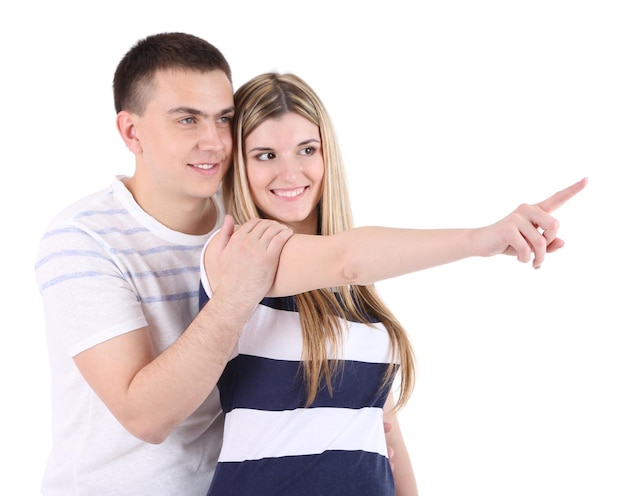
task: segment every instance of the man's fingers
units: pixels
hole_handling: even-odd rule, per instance
[[[265,247],[267,255],[271,257],[278,257],[282,251],[283,248],[288,239],[293,235],[292,229],[285,225],[273,222],[258,227],[264,230],[259,240],[263,247]]]
[[[218,245],[220,251],[225,248],[234,232],[234,218],[230,215],[226,215],[222,226],[220,230],[216,236],[216,241]]]
[[[285,228],[279,231],[276,235],[272,237],[270,242],[268,246],[268,254],[271,256],[279,256],[286,242],[290,239],[294,232],[289,228]]]
[[[240,226],[236,227],[234,236],[229,235],[228,232],[232,233],[232,228],[220,238],[220,242],[223,249],[231,238],[236,238],[250,248],[256,246],[257,253],[261,255],[263,249],[264,256],[268,256],[272,258],[279,256],[286,242],[293,234],[292,229],[285,225],[272,220],[255,218],[249,220]]]
[[[264,222],[269,222],[263,220],[259,218],[253,218],[246,221],[243,225],[237,226],[236,231],[243,235],[253,233],[258,227],[258,226]]]
[[[572,185],[560,191],[543,201],[537,204],[541,209],[547,212],[551,212],[557,209],[579,192],[586,186],[588,180],[586,177]]]

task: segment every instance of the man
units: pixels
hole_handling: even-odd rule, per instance
[[[223,423],[215,386],[243,326],[257,302],[263,298],[274,277],[280,252],[291,231],[272,221],[255,221],[219,234],[222,243],[221,260],[229,267],[210,303],[197,314],[200,250],[211,232],[222,224],[224,214],[218,187],[231,161],[231,121],[234,110],[230,67],[222,54],[205,40],[181,33],[164,33],[141,40],[122,59],[113,78],[118,131],[136,159],[133,177],[117,177],[111,186],[73,204],[56,217],[42,238],[35,270],[44,305],[51,369],[53,446],[42,485],[43,495],[205,495],[221,444]]]

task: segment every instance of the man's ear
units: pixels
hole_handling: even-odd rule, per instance
[[[127,147],[133,154],[138,154],[142,152],[141,144],[136,134],[135,120],[137,116],[127,111],[120,111],[117,116],[116,123],[119,132]]]

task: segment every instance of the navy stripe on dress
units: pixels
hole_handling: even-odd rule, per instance
[[[245,408],[269,411],[291,410],[304,407],[305,399],[302,395],[306,389],[303,385],[303,376],[300,362],[281,360],[239,354],[228,363],[218,383],[223,411],[227,413],[236,408]],[[383,408],[390,387],[389,383],[381,388],[388,364],[360,362],[356,361],[341,361],[338,371],[332,378],[333,393],[332,398],[324,382],[310,408],[321,407],[350,408],[376,407]]]
[[[264,496],[359,496],[367,495],[386,496],[395,495],[395,486],[393,476],[387,458],[375,453],[363,452],[327,451],[321,454],[245,461],[238,463],[219,463],[215,474],[214,481],[208,491],[208,495],[231,496],[247,495]]]

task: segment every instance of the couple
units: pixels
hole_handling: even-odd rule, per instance
[[[339,152],[327,115],[314,93],[296,77],[264,75],[245,84],[233,99],[230,67],[220,52],[204,40],[182,33],[166,33],[142,39],[122,59],[113,78],[118,130],[137,161],[133,177],[117,177],[111,186],[74,204],[57,216],[43,236],[35,269],[44,306],[51,362],[53,446],[43,483],[43,495],[207,494],[224,436],[223,450],[214,481],[235,494],[245,494],[238,484],[251,474],[238,450],[266,448],[258,481],[272,483],[279,495],[281,481],[266,481],[287,463],[306,463],[308,457],[272,456],[293,445],[290,455],[314,455],[318,441],[342,461],[327,463],[335,472],[309,467],[302,481],[312,493],[351,494],[334,486],[338,474],[356,483],[355,477],[370,476],[371,494],[417,494],[389,389],[397,369],[402,379],[399,402],[406,401],[412,385],[412,354],[403,328],[384,307],[370,283],[468,257],[510,254],[539,267],[546,253],[561,248],[557,221],[549,214],[584,187],[584,179],[537,205],[522,206],[502,220],[484,228],[432,230],[369,228],[352,229]],[[297,105],[272,112],[263,102],[279,89]],[[383,411],[393,426],[386,443],[394,452],[394,472],[390,471],[382,422]],[[198,281],[209,300],[198,313]],[[327,441],[336,433],[344,438],[336,450]],[[331,423],[343,417],[354,433]],[[308,430],[295,440],[293,436],[303,424]],[[273,446],[253,445],[264,436]],[[351,388],[349,379],[359,377],[359,389]],[[284,494],[300,494],[293,486],[283,488]],[[227,415],[225,432],[220,397]],[[216,485],[214,494],[229,494]],[[355,494],[367,494],[354,485]]]

